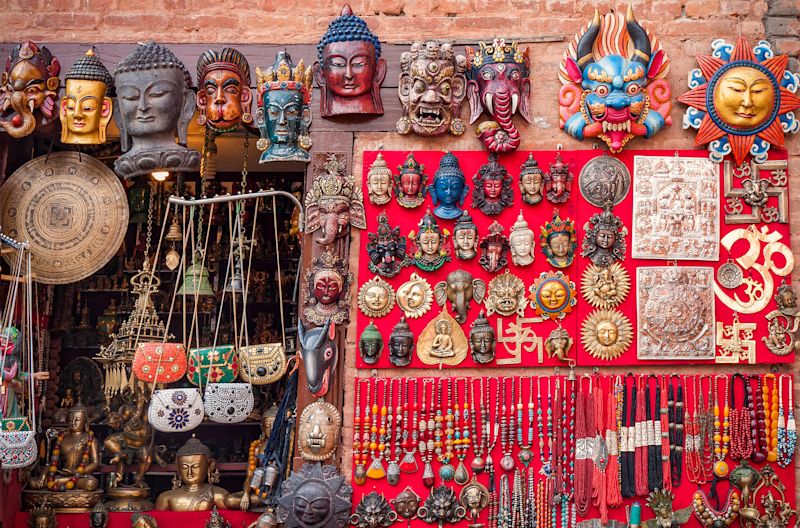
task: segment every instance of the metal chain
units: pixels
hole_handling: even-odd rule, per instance
[[[147,266],[148,258],[150,253],[152,233],[153,210],[154,208],[154,190],[150,188],[147,222],[146,241],[144,257],[144,262]]]
[[[210,140],[210,133],[208,127],[206,127],[204,133],[204,145],[201,160],[201,164],[200,173],[201,177],[200,186],[200,197],[205,199],[208,157],[210,156],[209,150]],[[203,206],[199,206],[198,209],[197,220],[198,224],[197,231],[197,252],[199,253],[202,247],[203,233]]]
[[[241,173],[242,177],[242,187],[241,192],[244,193],[246,192],[247,179],[248,171],[248,161],[249,139],[249,131],[245,131],[244,145],[243,160],[243,164]]]

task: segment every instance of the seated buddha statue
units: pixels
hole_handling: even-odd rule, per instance
[[[162,493],[158,496],[155,506],[155,510],[167,510],[184,512],[193,511],[209,511],[215,506],[222,509],[239,509],[241,500],[232,496],[226,489],[213,485],[219,480],[215,465],[216,463],[209,448],[193,435],[177,452],[176,457],[177,473],[173,489]]]
[[[100,466],[99,443],[95,438],[94,434],[89,428],[89,416],[87,407],[81,403],[77,403],[70,408],[67,414],[67,432],[59,433],[50,454],[50,462],[45,472],[29,482],[29,488],[36,490],[46,489],[55,492],[60,492],[72,490],[94,491],[98,488],[99,482],[92,474]]]

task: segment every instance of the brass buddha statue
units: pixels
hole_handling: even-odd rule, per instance
[[[248,468],[242,492],[238,492],[233,495],[239,502],[241,510],[246,511],[252,507],[263,507],[271,491],[271,487],[277,479],[278,471],[274,467],[265,465],[268,455],[265,450],[278,412],[278,405],[273,405],[262,412],[261,419],[262,435],[251,443],[248,456]]]
[[[47,489],[51,492],[61,492],[77,490],[91,492],[97,490],[100,481],[91,474],[98,469],[100,464],[99,443],[95,438],[93,433],[89,428],[89,415],[87,407],[80,402],[68,409],[67,418],[67,431],[58,435],[51,451],[49,464],[46,470],[40,475],[31,479],[29,483],[29,488],[35,490]]]
[[[65,144],[103,144],[106,140],[106,128],[111,119],[113,109],[112,100],[109,96],[113,91],[113,78],[91,48],[72,67],[66,75],[65,94],[60,103],[59,116],[62,124],[61,135],[61,142]]]
[[[209,511],[215,506],[222,509],[239,509],[241,499],[234,497],[226,490],[214,485],[219,479],[216,469],[216,463],[209,448],[193,435],[177,452],[176,459],[177,473],[173,489],[160,494],[156,500],[155,509],[185,512],[192,511]]]

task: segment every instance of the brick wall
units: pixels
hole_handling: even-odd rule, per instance
[[[306,0],[260,0],[209,2],[198,8],[198,1],[176,0],[8,0],[0,33],[0,43],[29,39],[44,43],[129,43],[151,38],[167,43],[212,43],[216,46],[232,43],[273,44],[315,44],[332,18],[338,14],[341,4]],[[628,2],[602,0],[351,0],[353,11],[363,17],[384,42],[406,44],[416,38],[437,38],[468,42],[499,36],[525,41],[535,35],[570,39],[583,23],[587,22],[596,6],[602,13],[611,8],[624,9]],[[710,42],[718,37],[733,41],[740,33],[752,42],[768,36],[778,52],[792,54],[794,68],[797,72],[800,26],[798,0],[633,0],[633,7],[638,20],[658,35],[672,63],[668,78],[675,96],[685,91],[688,71],[696,66],[694,55],[710,52]],[[530,43],[535,92],[531,104],[532,124],[518,123],[523,138],[522,149],[552,149],[561,143],[565,149],[590,148],[591,143],[574,141],[558,129],[556,71],[566,42]],[[360,132],[353,127],[353,173],[361,175],[361,151],[382,145],[387,149],[480,149],[480,145],[469,132],[460,138],[425,139],[400,136],[392,132]],[[789,137],[792,241],[796,256],[800,254],[800,136]],[[637,140],[633,148],[671,149],[692,148],[695,131],[683,131],[680,125],[685,106],[675,103],[672,125],[651,141]],[[345,392],[342,471],[350,475],[353,407],[352,392]],[[370,374],[355,370],[355,324],[348,328],[344,379]],[[378,375],[421,375],[423,371],[378,371]],[[349,262],[355,272],[360,262],[354,253]],[[351,247],[357,248],[359,232],[355,231]],[[500,373],[485,369],[481,373],[487,376]],[[720,372],[738,370],[722,366]],[[503,28],[503,35],[496,35],[496,28]],[[660,370],[668,374],[673,370],[669,367]],[[681,368],[689,373],[699,368]],[[603,372],[615,372],[612,366]]]

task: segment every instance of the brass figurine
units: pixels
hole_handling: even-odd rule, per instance
[[[396,296],[397,303],[403,312],[406,318],[413,319],[419,318],[429,310],[432,304],[434,294],[428,282],[413,271],[408,281],[404,283],[398,288]]]
[[[419,505],[421,498],[413,490],[410,486],[408,486],[391,501],[398,516],[406,520],[408,524],[408,528],[410,528],[411,521],[417,518]]]
[[[428,365],[458,365],[466,358],[468,347],[467,338],[457,321],[444,310],[438,316],[430,321],[420,334],[417,345],[417,355],[422,362]]]
[[[527,204],[532,205],[540,203],[543,198],[542,192],[543,182],[543,173],[534,157],[532,153],[522,165],[518,183],[523,201]]]
[[[457,270],[450,273],[445,280],[436,284],[434,288],[434,292],[438,306],[443,306],[449,300],[456,315],[455,318],[459,324],[465,324],[470,301],[473,300],[479,304],[483,302],[486,292],[486,283],[480,279],[474,279],[472,275],[467,271],[463,270]]]
[[[607,267],[601,267],[591,264],[584,270],[581,281],[581,291],[585,300],[594,308],[611,309],[615,308],[624,301],[630,290],[630,278],[626,269],[616,262]]]
[[[643,528],[678,528],[687,523],[691,516],[692,510],[691,506],[686,507],[676,511],[672,510],[675,498],[674,493],[668,490],[655,490],[649,494],[647,501],[647,505],[652,509],[656,517],[643,522]]]
[[[445,485],[441,485],[432,489],[430,495],[425,501],[423,506],[419,508],[418,514],[421,519],[430,524],[437,524],[439,528],[443,528],[444,523],[455,524],[462,520],[466,514],[466,509],[459,503],[457,498],[453,489]]]
[[[556,358],[561,361],[569,362],[568,353],[574,342],[571,336],[567,330],[560,326],[557,326],[549,335],[544,342],[544,346],[549,358]]]
[[[393,287],[386,281],[377,275],[364,283],[359,290],[357,299],[359,309],[368,317],[373,318],[377,318],[385,316],[391,311],[395,304],[396,295]]]
[[[601,309],[594,311],[583,321],[581,331],[581,341],[586,351],[594,358],[610,361],[618,358],[627,350],[633,340],[633,328],[629,319],[621,312],[614,310]]]
[[[463,260],[468,260],[477,256],[477,250],[479,242],[478,229],[468,212],[464,211],[456,221],[453,230],[453,243],[456,257]]]
[[[56,520],[56,514],[55,509],[47,504],[47,500],[43,504],[35,507],[29,512],[28,523],[27,522],[29,528],[56,528],[57,525]]]
[[[470,482],[462,488],[459,496],[459,500],[463,508],[468,512],[472,524],[468,525],[472,528],[481,528],[485,525],[477,523],[480,512],[487,507],[490,497],[488,489],[473,476]]]

